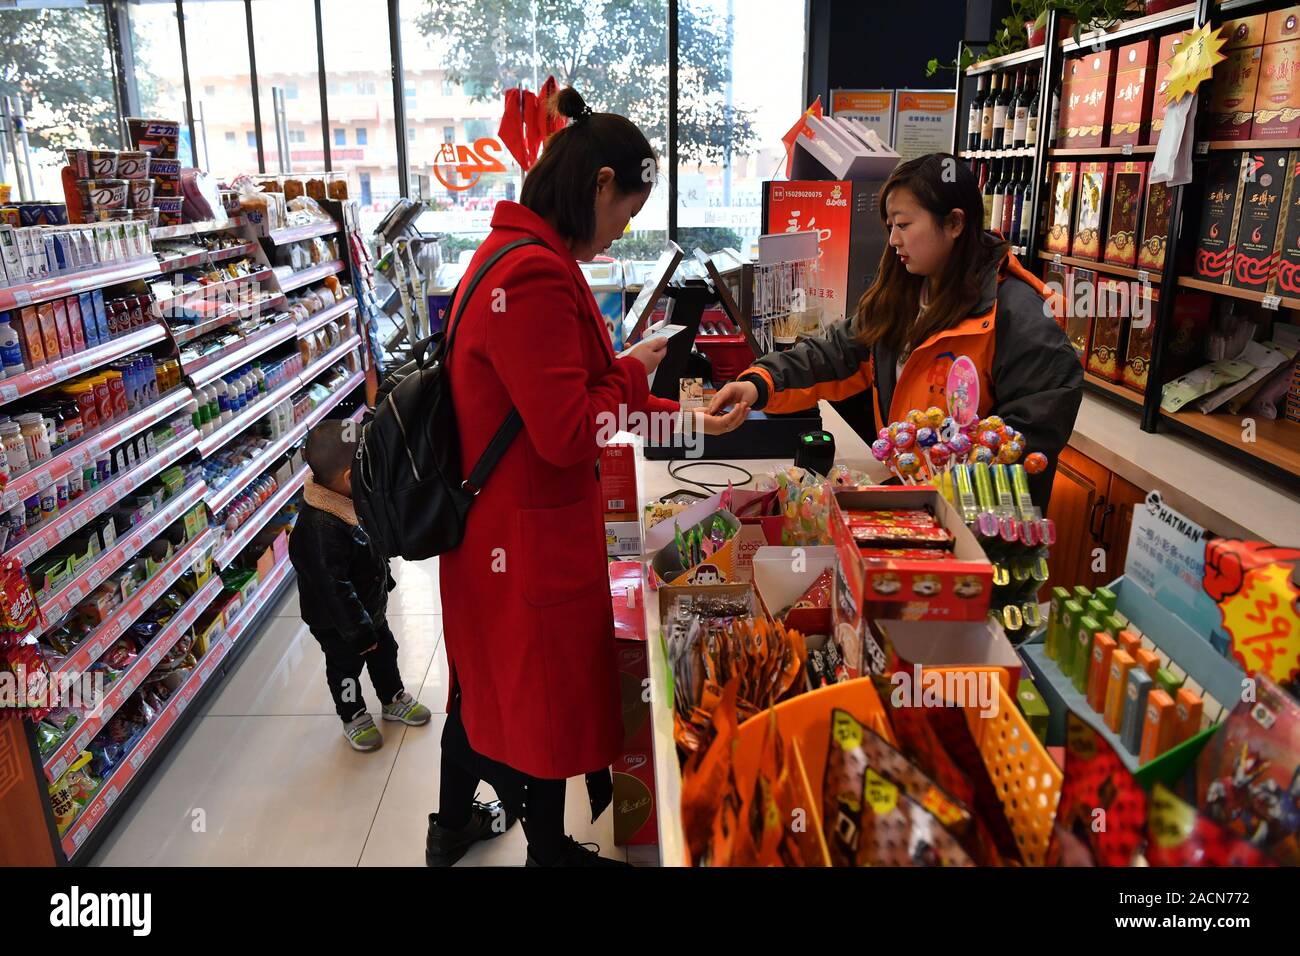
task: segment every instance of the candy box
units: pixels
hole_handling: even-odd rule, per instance
[[[847,604],[857,611],[851,617],[867,616],[879,619],[970,621],[984,619],[988,610],[992,588],[993,568],[978,542],[946,499],[936,490],[927,486],[838,491],[834,496],[831,519],[831,534],[849,591]],[[845,516],[845,510],[910,510],[927,509],[936,517],[939,526],[950,533],[953,540],[952,557],[940,560],[868,558],[862,555]],[[839,583],[837,579],[836,602],[840,601]],[[836,615],[837,630],[844,621]]]
[[[987,618],[977,621],[914,621],[881,619],[873,621],[872,626],[882,643],[888,642],[897,654],[904,672],[914,676],[937,668],[968,670],[974,677],[973,686],[968,678],[965,683],[983,700],[980,710],[998,706],[997,684],[1013,696],[1020,679],[1022,661],[999,624]]]
[[[203,506],[197,506],[183,517],[185,536],[187,540],[194,540],[207,526],[207,520]]]
[[[830,582],[837,552],[833,546],[791,547],[768,547],[759,548],[754,557],[754,590],[766,614],[805,635],[831,633],[833,625]],[[809,591],[824,575],[826,586],[821,594],[810,596]],[[799,606],[807,595],[807,606]]]
[[[719,550],[691,567],[683,567],[675,545],[664,546],[652,559],[651,566],[659,582],[670,584],[721,584],[748,581],[752,578],[752,564],[754,552],[767,543],[761,528],[743,525],[731,512],[720,510],[694,525],[684,526],[677,522],[684,537],[696,529],[707,537],[716,517],[727,528],[730,536]]]
[[[134,117],[127,117],[127,123],[129,140],[134,150],[146,152],[154,159],[176,159],[180,132],[180,121],[163,120]]]
[[[654,767],[651,753],[648,749],[623,753],[615,762],[612,769],[613,783],[613,804],[614,842],[618,845],[658,845]]]

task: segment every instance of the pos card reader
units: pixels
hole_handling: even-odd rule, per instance
[[[833,435],[823,430],[805,432],[799,435],[794,461],[795,465],[816,473],[824,477],[828,475],[834,464],[835,456],[835,445]]]

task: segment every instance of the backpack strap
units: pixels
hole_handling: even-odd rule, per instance
[[[462,484],[460,489],[474,498],[479,494],[487,478],[503,456],[523,426],[522,419],[517,409],[513,407]],[[452,347],[464,308],[486,273],[504,256],[515,249],[532,245],[545,245],[540,239],[530,237],[513,241],[500,248],[482,263],[470,279],[462,295],[459,283],[452,293],[453,307],[444,326],[447,335],[445,352],[442,358],[444,370],[448,365]]]

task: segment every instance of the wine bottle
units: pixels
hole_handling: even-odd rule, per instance
[[[1032,212],[1034,208],[1033,204],[1035,193],[1034,164],[1032,158],[1028,163],[1022,182],[1021,217],[1018,232],[1018,244],[1027,250],[1030,244]]]
[[[1023,70],[1018,86],[1012,137],[1012,147],[1018,149],[1026,148],[1027,140],[1029,105],[1029,91]]]
[[[1011,170],[1005,175],[1004,186],[1004,197],[1001,224],[998,228],[1004,239],[1014,244],[1016,240],[1012,228],[1015,198],[1020,166],[1020,160],[1015,160],[1013,164],[1008,164]]]
[[[1026,101],[1027,105],[1027,120],[1024,147],[1036,147],[1038,138],[1038,107],[1039,103],[1038,70],[1032,70],[1027,81]]]
[[[978,82],[978,90],[970,105],[968,119],[967,148],[972,151],[980,149],[981,127],[983,108],[987,94],[988,82],[988,75],[980,75]]]
[[[997,232],[1001,230],[1002,215],[1005,196],[1005,169],[1008,163],[1004,160],[1000,169],[995,166],[995,171],[991,177],[992,183],[992,197],[989,223],[986,227],[987,230]]]
[[[994,113],[1000,78],[998,74],[993,74],[991,81],[990,91],[983,103],[981,123],[981,136],[980,149],[986,151],[993,148]]]
[[[1010,75],[1003,77],[1002,84],[994,105],[991,136],[992,141],[991,148],[997,150],[1004,148],[1004,141],[1006,121],[1011,82]]]
[[[1061,90],[1059,84],[1054,84],[1052,90],[1050,117],[1049,144],[1052,148],[1058,145],[1059,133],[1058,127],[1060,119],[1060,105]]]
[[[1017,72],[1014,87],[1008,100],[1008,104],[1003,139],[1003,149],[1012,149],[1015,141],[1015,126],[1020,99],[1024,91],[1024,68],[1020,68]]]
[[[994,184],[992,175],[986,172],[986,177],[982,189],[983,195],[984,217],[983,227],[985,231],[989,230],[991,227],[993,208],[993,188]],[[986,164],[986,171],[988,166],[991,164]]]

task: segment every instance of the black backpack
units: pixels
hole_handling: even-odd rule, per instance
[[[461,314],[485,274],[506,254],[522,246],[543,244],[539,239],[527,238],[509,243],[490,256],[468,281],[455,288],[442,331],[413,345],[413,359],[388,375],[373,413],[362,427],[352,473],[353,499],[360,524],[384,556],[419,561],[453,550],[463,540],[468,510],[490,474],[523,425],[517,409],[512,409],[467,478],[463,478],[458,431],[447,366]]]

